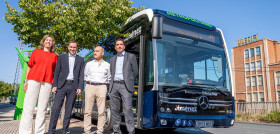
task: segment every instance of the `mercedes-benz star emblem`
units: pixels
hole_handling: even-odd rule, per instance
[[[199,97],[199,105],[203,110],[207,109],[209,104],[209,100],[208,100],[207,96],[203,95]]]

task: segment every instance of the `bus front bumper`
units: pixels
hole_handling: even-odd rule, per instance
[[[235,114],[234,113],[229,115],[188,115],[180,114],[162,113],[158,112],[158,115],[156,123],[156,127],[163,128],[168,127],[168,128],[172,127],[172,128],[191,127],[228,127],[233,126]]]

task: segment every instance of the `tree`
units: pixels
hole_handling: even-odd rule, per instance
[[[7,83],[3,82],[5,81],[0,81],[0,97],[7,97],[14,93],[14,90],[11,84]]]
[[[24,40],[22,42],[30,47],[40,47],[39,43],[43,36],[47,34],[53,35],[55,37],[56,47],[56,52],[60,54],[67,51],[68,42],[74,39],[78,41],[79,45],[79,50],[84,49],[92,49],[96,45],[100,45],[106,39],[108,35],[114,34],[119,35],[120,28],[122,23],[133,14],[143,9],[145,7],[136,7],[138,8],[131,7],[132,1],[130,0],[35,0],[20,0],[18,5],[22,10],[17,10],[13,8],[5,1],[7,6],[7,10],[5,18],[6,21],[14,26],[13,28],[14,32],[18,34],[18,39]]]

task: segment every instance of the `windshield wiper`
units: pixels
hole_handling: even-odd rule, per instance
[[[186,89],[193,89],[194,88],[199,89],[203,88],[203,87],[196,85],[187,85],[183,87],[167,88],[166,91],[169,92],[174,92]]]
[[[166,91],[169,92],[174,92],[187,89],[194,89],[194,88],[198,89],[202,89],[209,88],[209,87],[220,92],[226,96],[228,96],[230,95],[221,89],[227,89],[223,87],[219,88],[214,85],[200,84],[196,84],[192,83],[194,84],[183,86],[185,87],[183,87],[167,88]]]
[[[220,92],[226,96],[228,96],[230,95],[221,89],[226,89],[223,87],[219,88],[214,86],[209,86],[212,87],[214,89],[215,89]]]
[[[198,84],[192,83],[192,85],[200,85],[210,87],[213,89],[214,89],[220,92],[226,96],[230,95],[221,89],[227,89],[223,87],[218,88],[217,86],[216,88],[216,85],[202,84]]]

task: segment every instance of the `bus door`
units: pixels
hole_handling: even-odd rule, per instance
[[[134,118],[135,125],[137,125],[137,128],[143,128],[141,127],[142,121],[142,106],[143,90],[139,90],[139,89],[143,89],[144,81],[144,68],[145,50],[145,37],[141,35],[140,34],[140,38],[126,45],[126,49],[125,51],[133,54],[136,56],[139,72],[138,76],[135,81],[134,88],[135,86],[135,89],[133,93],[132,102],[132,107]],[[124,114],[122,111],[122,120],[124,123]],[[123,112],[123,107],[122,110]]]

